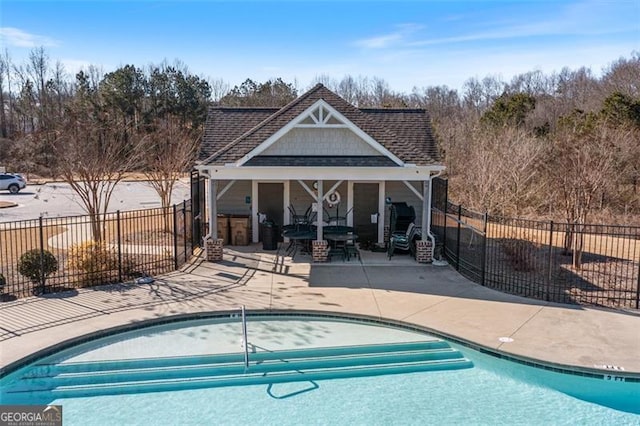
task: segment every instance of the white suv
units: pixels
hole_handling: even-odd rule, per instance
[[[0,173],[0,190],[9,190],[13,194],[15,194],[26,187],[26,180],[20,175],[14,174]]]

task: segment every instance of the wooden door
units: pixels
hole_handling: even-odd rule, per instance
[[[354,183],[354,187],[353,191],[354,195],[353,212],[355,230],[358,237],[358,242],[370,241],[374,243],[378,241],[378,227],[377,223],[371,223],[371,216],[378,213],[379,183]]]

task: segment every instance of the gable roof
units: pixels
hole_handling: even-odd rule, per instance
[[[236,162],[321,99],[329,104],[355,125],[395,155],[405,163],[420,165],[432,165],[440,163],[427,112],[422,109],[358,109],[319,83],[301,96],[280,109],[268,108],[236,108],[212,107],[209,111],[199,158],[204,165],[224,164]]]
[[[204,160],[230,143],[235,140],[254,127],[279,110],[279,108],[259,108],[241,107],[237,108],[217,107],[210,107],[208,113],[205,129],[200,148],[199,160]]]

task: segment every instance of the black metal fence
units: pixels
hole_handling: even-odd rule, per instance
[[[553,302],[635,309],[640,309],[640,227],[609,225],[583,225],[502,217],[478,213],[452,203],[448,200],[446,180],[435,179],[433,189],[432,231],[438,240],[436,252],[442,255],[461,273],[470,279],[487,287],[510,293]]]
[[[0,223],[0,273],[4,276],[5,284],[1,291],[3,300],[18,298],[33,294],[50,293],[80,287],[132,280],[138,277],[149,276],[177,269],[189,259],[195,246],[200,244],[200,229],[195,233],[192,206],[190,199],[171,207],[118,212],[99,215],[95,218],[84,216],[49,218]],[[101,235],[96,239],[96,228]]]

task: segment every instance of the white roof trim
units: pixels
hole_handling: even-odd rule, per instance
[[[260,154],[279,140],[283,136],[295,127],[310,127],[307,125],[300,125],[301,122],[310,116],[315,120],[315,118],[312,113],[320,106],[329,111],[331,115],[343,122],[344,124],[337,125],[325,124],[320,122],[318,127],[335,127],[348,128],[368,144],[383,155],[389,158],[395,163],[401,166],[405,165],[400,159],[358,127],[325,101],[320,99],[295,118],[288,123],[259,145],[235,163],[238,167],[243,165],[251,159]]]
[[[268,167],[262,166],[258,167],[250,166],[243,167],[231,166],[204,166],[200,165],[195,168],[212,179],[221,180],[332,180],[377,181],[383,180],[390,181],[406,181],[428,180],[432,174],[440,172],[446,168],[442,165],[403,167],[294,167]]]

